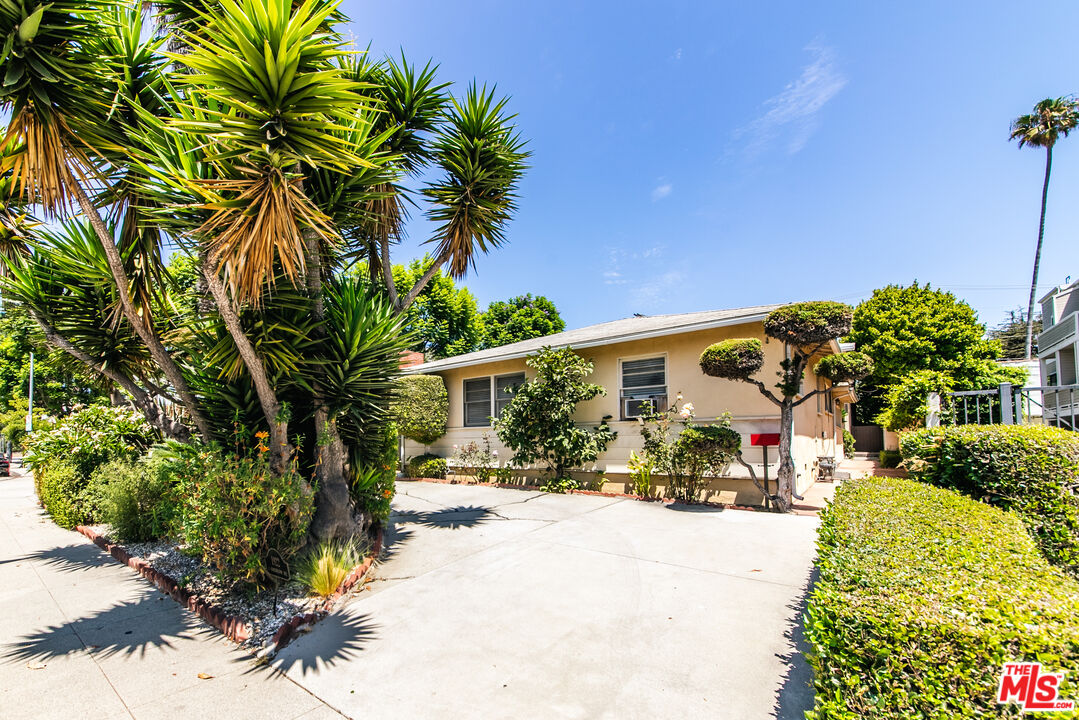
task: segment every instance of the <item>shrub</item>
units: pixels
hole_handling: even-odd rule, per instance
[[[409,459],[407,468],[410,477],[417,478],[435,478],[440,479],[445,477],[447,473],[447,464],[445,459],[432,454],[423,454]]]
[[[609,427],[606,416],[598,427],[590,429],[578,427],[573,418],[578,403],[586,402],[607,393],[602,386],[584,381],[593,372],[593,363],[576,355],[570,347],[556,349],[545,347],[525,361],[537,373],[535,378],[516,389],[510,401],[494,424],[498,437],[505,446],[514,452],[512,463],[519,468],[537,462],[544,462],[554,481],[569,477],[569,470],[595,461],[618,434]]]
[[[389,516],[395,490],[396,472],[398,461],[398,434],[394,425],[390,424],[382,428],[381,442],[371,442],[367,448],[367,452],[357,452],[351,464],[350,494],[355,505],[378,523],[384,522]]]
[[[856,451],[856,442],[854,436],[848,429],[844,428],[843,433],[843,444],[844,456],[847,458],[853,458]]]
[[[805,627],[816,686],[815,708],[806,715],[812,720],[955,718],[1017,716],[1016,709],[995,705],[995,693],[1002,664],[1011,661],[1041,661],[1050,670],[1067,672],[1061,697],[1079,696],[1079,584],[1047,564],[1015,516],[950,492],[906,479],[870,478],[845,483],[837,489],[835,501],[822,513],[816,565],[820,575],[809,598]]]
[[[491,449],[489,434],[483,433],[482,442],[471,441],[460,447],[455,445],[452,458],[456,466],[472,471],[477,480],[481,482],[488,482],[498,466],[497,452]]]
[[[719,423],[707,426],[693,425],[693,405],[687,402],[679,409],[678,404],[682,398],[680,394],[675,404],[666,411],[641,421],[643,448],[651,476],[652,469],[666,475],[666,494],[682,502],[689,503],[698,502],[705,485],[705,474],[720,475],[740,448],[741,436],[729,427],[729,415],[717,419]],[[682,425],[682,429],[672,438],[676,423]],[[641,461],[637,460],[637,467],[641,468]]]
[[[760,339],[755,338],[740,338],[721,341],[706,348],[700,356],[699,363],[703,373],[710,376],[732,379],[748,378],[763,367],[764,358]]]
[[[1075,433],[1046,426],[977,426],[969,425],[926,429],[904,434],[901,439],[901,449],[905,464],[915,479],[952,489],[984,502],[1015,511],[1022,519],[1047,558],[1074,574],[1079,573],[1079,437]]]
[[[912,373],[888,388],[884,396],[884,409],[876,419],[879,424],[892,431],[901,431],[925,426],[928,409],[928,394],[936,391],[941,397],[941,410],[943,415],[949,414],[951,400],[948,393],[952,391],[954,382],[950,376],[942,372],[930,370],[920,370]]]
[[[31,433],[26,439],[24,461],[32,470],[54,461],[60,461],[73,466],[78,474],[86,481],[96,468],[112,460],[135,461],[159,438],[159,434],[148,424],[140,412],[129,408],[101,406],[91,406],[76,412],[60,421],[55,427]]]
[[[890,450],[881,450],[878,457],[880,466],[887,469],[893,469],[898,467],[902,461],[902,457],[900,451]]]
[[[93,521],[91,505],[86,495],[87,482],[74,465],[61,462],[52,462],[45,465],[40,465],[35,472],[35,485],[40,500],[57,525],[69,529],[81,524],[86,524]]]
[[[122,542],[142,542],[164,537],[170,533],[179,514],[178,501],[170,465],[161,459],[144,459],[138,462],[112,461],[94,471],[86,492],[96,511],[95,516],[101,522],[109,524]]]
[[[433,443],[446,433],[448,416],[448,396],[445,383],[441,377],[432,375],[414,375],[401,377],[397,382],[391,406],[391,412],[401,434],[407,438],[426,445]]]
[[[364,553],[360,543],[355,539],[344,541],[325,541],[320,543],[302,557],[296,568],[296,577],[312,594],[322,597],[327,597],[333,594],[354,568],[362,562]]]
[[[644,497],[652,497],[652,475],[654,467],[654,461],[646,454],[639,456],[635,451],[631,451],[627,466],[630,475],[632,490],[632,494]]]
[[[214,447],[180,448],[174,465],[182,504],[179,529],[182,540],[196,553],[228,579],[259,585],[265,578],[265,570],[269,555],[275,551],[290,557],[302,544],[313,512],[313,493],[294,467],[278,477],[271,470],[263,452],[251,459],[224,455]]]

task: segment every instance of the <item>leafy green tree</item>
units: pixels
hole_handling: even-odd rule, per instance
[[[404,311],[405,327],[415,339],[411,349],[422,353],[431,360],[472,352],[480,347],[481,327],[475,299],[467,288],[458,286],[448,274],[437,271]],[[396,286],[402,292],[409,293],[427,272],[433,261],[428,257],[413,260],[408,266],[394,265],[393,272]]]
[[[599,427],[592,429],[578,427],[573,418],[577,405],[607,393],[602,386],[585,381],[593,370],[593,363],[580,357],[570,348],[555,349],[546,347],[525,361],[536,371],[536,377],[518,388],[494,425],[498,437],[505,446],[514,451],[513,462],[520,466],[542,462],[552,475],[551,481],[560,481],[569,478],[570,469],[595,461],[617,434],[603,421]]]
[[[1042,193],[1038,236],[1027,313],[1027,325],[1025,341],[1025,358],[1033,358],[1032,351],[1034,308],[1044,234],[1047,196],[1052,164],[1052,150],[1061,136],[1066,137],[1079,123],[1079,104],[1072,98],[1063,97],[1055,99],[1048,98],[1036,104],[1033,113],[1020,116],[1012,122],[1010,139],[1017,140],[1019,149],[1027,145],[1046,149],[1046,161]]]
[[[533,297],[530,293],[503,301],[492,302],[480,317],[482,329],[482,347],[491,348],[561,332],[565,329],[565,324],[552,301],[543,296]]]
[[[999,343],[985,339],[986,330],[971,307],[950,293],[915,283],[907,287],[892,285],[874,291],[871,297],[858,305],[854,312],[851,331],[847,338],[874,361],[874,370],[860,385],[859,402],[855,407],[857,418],[863,422],[872,422],[883,409],[886,392],[916,370],[929,370],[943,373],[950,377],[955,391],[990,387],[999,367],[992,361],[1000,355]]]
[[[391,409],[394,420],[401,435],[425,445],[433,443],[446,433],[448,416],[448,395],[444,380],[438,375],[407,375],[398,380]]]
[[[721,341],[706,348],[698,362],[705,375],[756,385],[761,394],[780,409],[780,436],[776,494],[772,498],[776,511],[787,512],[792,508],[795,482],[795,469],[792,453],[794,409],[819,393],[816,389],[803,394],[802,387],[805,371],[812,360],[834,340],[850,331],[852,312],[850,306],[837,302],[818,301],[791,304],[773,310],[764,320],[764,331],[767,336],[785,343],[785,353],[775,387],[779,392],[778,396],[761,381],[752,376],[763,367],[764,357],[761,342],[758,338],[738,338]],[[872,370],[873,363],[864,353],[854,351],[821,359],[814,368],[817,374],[835,383],[858,381]]]
[[[1000,359],[1026,359],[1025,340],[1028,323],[1026,313],[1022,310],[1012,310],[1007,319],[989,331],[989,338],[998,342],[1001,347]],[[1036,312],[1033,323],[1033,333],[1036,337],[1042,331],[1042,320],[1040,314]]]
[[[21,305],[9,304],[0,315],[0,410],[12,409],[21,404],[22,413],[25,417],[27,394],[29,390],[30,352],[34,353],[35,410],[39,409],[48,414],[57,416],[65,414],[76,404],[86,404],[106,396],[100,377],[94,377],[87,368],[64,353],[48,346],[36,323]]]

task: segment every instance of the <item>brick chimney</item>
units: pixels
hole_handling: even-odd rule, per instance
[[[425,363],[425,359],[423,353],[412,351],[405,351],[401,353],[400,362],[400,368],[404,369]]]

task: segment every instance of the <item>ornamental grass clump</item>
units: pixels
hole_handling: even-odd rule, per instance
[[[325,541],[320,543],[300,559],[296,569],[296,578],[314,595],[325,598],[334,594],[348,576],[351,571],[362,562],[364,555],[364,544],[355,538],[341,541]]]
[[[808,601],[804,633],[813,650],[808,656],[815,673],[816,707],[806,715],[809,720],[1018,717],[1018,708],[996,704],[995,696],[1004,662],[1040,661],[1047,672],[1067,672],[1059,696],[1079,699],[1079,584],[1044,560],[1017,515],[911,479],[869,478],[846,482],[837,489],[834,502],[822,513],[816,565],[819,575]]]

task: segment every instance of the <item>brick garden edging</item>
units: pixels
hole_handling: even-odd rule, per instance
[[[433,483],[440,484],[451,484],[474,485],[509,489],[533,491],[543,491],[542,486],[533,484],[524,484],[481,482],[472,480],[461,480],[445,478],[400,478],[401,480]],[[676,501],[671,499],[637,495],[626,493],[607,492],[577,489],[572,489],[560,494],[573,494],[630,499],[646,502],[657,502],[665,504],[672,504]],[[704,501],[695,504],[709,507],[754,512],[763,511],[762,508],[714,502],[710,501]]]
[[[241,617],[227,614],[219,607],[180,587],[176,581],[152,567],[150,563],[140,558],[131,556],[123,546],[109,542],[100,534],[88,527],[80,525],[74,528],[106,553],[130,567],[170,596],[177,602],[223,633],[228,638],[236,642],[243,642],[251,637],[251,628]],[[383,529],[378,527],[371,551],[360,565],[356,566],[341,583],[335,592],[321,603],[315,611],[296,615],[283,623],[274,634],[268,647],[259,653],[260,657],[265,654],[272,655],[284,647],[300,630],[305,631],[327,615],[337,601],[356,586],[364,577],[381,551],[383,540]]]

